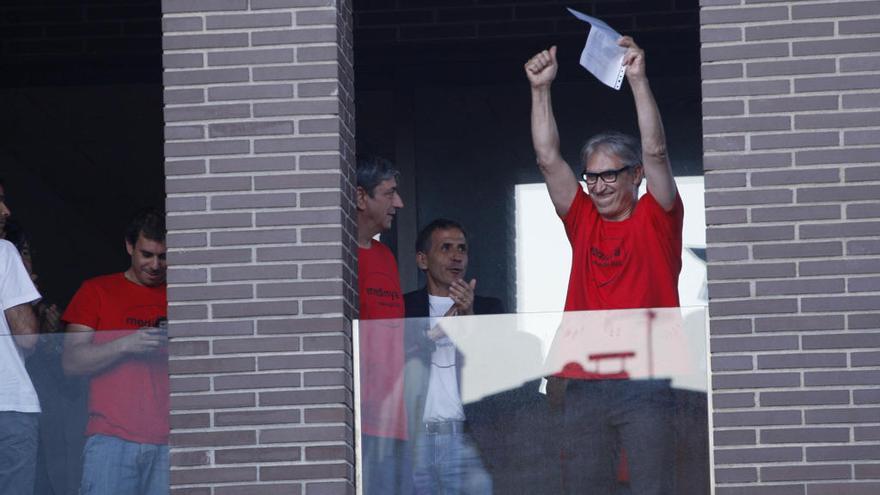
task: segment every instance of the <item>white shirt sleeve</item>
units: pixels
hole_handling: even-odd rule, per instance
[[[5,240],[0,240],[0,277],[0,307],[3,311],[22,304],[38,301],[41,297],[34,285],[25,267],[17,250],[13,244]]]

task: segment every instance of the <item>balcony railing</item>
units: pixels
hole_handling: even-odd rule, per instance
[[[488,493],[648,493],[642,486],[649,481],[660,483],[662,492],[683,495],[710,493],[706,307],[636,310],[488,315],[361,321],[355,326],[358,490],[365,494]],[[25,394],[31,383],[39,399],[39,412],[24,413],[37,422],[35,449],[20,456],[23,465],[35,473],[35,495],[77,494],[84,479],[112,474],[125,455],[117,440],[154,447],[152,468],[160,484],[168,485],[168,391],[167,350],[125,358],[92,375],[79,375],[64,371],[65,334],[45,334],[24,360],[30,383],[4,387],[6,395]],[[112,340],[130,332],[99,332],[103,339]],[[88,463],[95,450],[105,453],[100,463]]]
[[[0,365],[4,375],[0,382],[0,406],[0,429],[15,436],[15,465],[9,472],[4,465],[2,493],[30,495],[76,495],[81,487],[98,486],[112,487],[100,493],[168,493],[169,382],[167,344],[149,352],[131,353],[90,374],[79,374],[64,357],[67,335],[60,333],[41,334],[35,348],[23,352],[17,347],[15,337],[0,335],[9,351]],[[102,331],[92,334],[92,343],[106,343],[131,335],[134,331]],[[25,376],[15,374],[23,361],[26,371]],[[126,484],[140,487],[131,492],[125,491]]]
[[[706,307],[605,311],[487,315],[359,321],[355,332],[360,351],[357,360],[360,489],[367,495],[397,493],[512,493],[705,494],[710,492],[707,389]]]

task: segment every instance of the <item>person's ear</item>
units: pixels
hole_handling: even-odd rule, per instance
[[[128,254],[130,256],[132,255],[134,251],[134,246],[127,240],[129,239],[125,239],[124,243]]]
[[[644,177],[644,170],[643,165],[639,164],[632,169],[632,186],[639,187]]]
[[[419,269],[423,271],[426,271],[428,267],[427,259],[427,255],[420,251],[416,253],[416,262]]]
[[[366,210],[366,199],[367,193],[365,189],[360,186],[356,186],[356,206],[358,210]]]
[[[636,184],[640,184],[642,180],[644,177],[644,168],[642,164],[638,165],[634,168],[634,179]]]

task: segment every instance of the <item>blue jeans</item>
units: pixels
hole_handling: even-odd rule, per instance
[[[29,495],[33,493],[35,476],[38,441],[38,414],[9,411],[2,411],[0,415],[0,493]]]
[[[363,434],[362,439],[362,477],[364,489],[364,495],[410,495],[412,491],[412,482],[411,463],[405,441],[391,438],[373,436]]]
[[[674,434],[673,425],[674,405],[668,380],[571,380],[568,385],[558,440],[564,449],[563,479],[565,493],[588,493],[602,495],[618,494],[617,469],[621,446],[626,450],[632,494],[645,495],[670,495],[674,489]]]
[[[484,466],[479,452],[468,434],[463,432],[431,433],[420,431],[416,438],[413,474],[415,487],[417,495],[492,495],[492,480]]]
[[[169,451],[167,445],[133,443],[113,436],[96,434],[89,437],[85,445],[83,455],[83,474],[80,495],[167,495],[169,491]]]

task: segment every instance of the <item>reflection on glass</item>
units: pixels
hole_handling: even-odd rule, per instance
[[[576,486],[592,488],[590,493],[627,494],[633,478],[668,480],[677,495],[704,494],[709,490],[706,341],[706,309],[702,307],[465,316],[439,318],[407,318],[403,324],[408,342],[420,341],[429,347],[431,362],[408,353],[404,373],[406,414],[410,432],[406,454],[398,456],[396,471],[413,473],[416,478],[426,465],[445,475],[421,492],[417,481],[408,493],[568,493]],[[461,421],[431,422],[424,412],[433,402],[442,404],[453,387],[461,399]],[[453,373],[432,380],[435,362],[448,364]],[[381,331],[382,326],[358,327],[359,338],[372,331]],[[361,366],[358,371],[362,377],[378,370]],[[446,456],[437,457],[432,446],[443,446]]]
[[[101,372],[85,375],[66,373],[62,362],[67,334],[40,334],[36,346],[25,358],[26,369],[39,400],[40,412],[35,415],[39,425],[36,454],[31,461],[35,472],[34,495],[75,495],[81,493],[122,493],[118,484],[101,487],[96,485],[86,486],[82,484],[83,473],[88,467],[83,464],[84,450],[98,443],[117,449],[102,459],[102,469],[122,469],[119,462],[126,456],[126,443],[119,436],[91,430],[98,424],[108,422],[106,410],[95,402],[95,387],[119,373],[131,378],[131,373],[140,374],[143,379],[126,380],[124,386],[115,385],[102,391],[116,412],[135,411],[132,421],[113,425],[120,435],[129,436],[145,430],[159,436],[161,441],[139,446],[138,462],[148,462],[150,450],[166,453],[155,466],[161,482],[137,487],[133,493],[164,494],[169,493],[167,452],[168,424],[168,357],[166,345],[150,353],[129,354]],[[107,331],[95,332],[105,343],[132,336],[136,331]],[[0,337],[5,343],[15,338],[7,334]],[[11,427],[6,418],[0,415],[4,422],[0,427]],[[16,493],[0,486],[0,493]],[[156,372],[146,374],[147,369]]]

